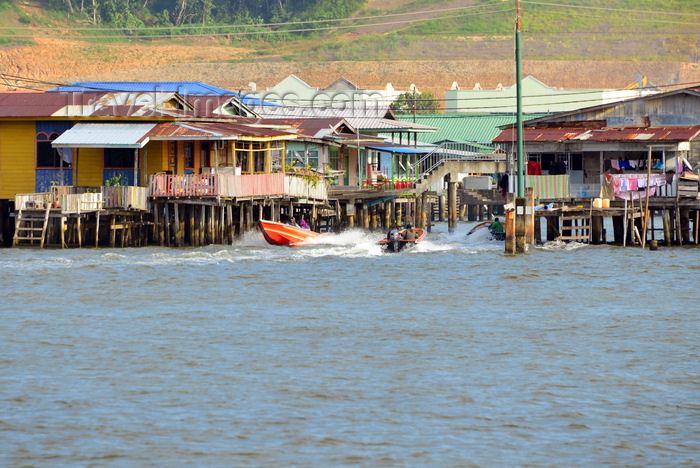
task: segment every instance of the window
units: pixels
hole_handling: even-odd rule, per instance
[[[194,169],[195,164],[194,159],[194,142],[185,142],[184,147],[184,163],[185,169]]]
[[[330,169],[335,170],[339,170],[340,168],[339,157],[339,152],[337,147],[330,146],[329,151],[329,157]]]
[[[317,150],[312,150],[308,151],[308,158],[307,163],[310,167],[317,168],[318,168],[319,164],[319,151]]]
[[[253,162],[253,166],[254,172],[265,172],[265,158],[266,152],[264,143],[254,142],[251,147],[256,151],[252,151]]]
[[[201,163],[202,167],[209,167],[211,166],[210,161],[210,150],[209,143],[207,142],[202,142],[201,145],[200,153]]]
[[[134,168],[135,154],[136,149],[130,148],[104,148],[104,168]]]
[[[37,133],[36,142],[36,164],[37,168],[61,168],[61,161],[59,152],[52,147],[52,141],[56,139],[59,135],[58,133],[54,132],[49,135],[43,132]],[[71,158],[64,158],[63,165],[64,168],[70,168],[72,164]]]

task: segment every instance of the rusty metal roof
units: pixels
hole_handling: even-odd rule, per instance
[[[154,114],[154,110],[169,101],[182,102],[178,96],[172,93],[165,93],[150,95],[133,95],[128,93],[82,92],[51,92],[33,93],[0,93],[0,117],[34,117],[38,118],[49,117],[132,117],[140,117]]]
[[[297,134],[312,138],[321,139],[327,136],[337,134],[344,130],[354,130],[344,118],[312,118],[310,119],[281,119],[274,122],[286,124],[298,133]]]
[[[151,139],[164,140],[230,140],[256,138],[285,139],[293,139],[297,137],[291,133],[271,129],[254,127],[231,123],[187,122],[160,122],[147,134]]]
[[[523,138],[525,142],[558,142],[570,140],[577,141],[618,141],[631,140],[654,141],[689,141],[695,139],[700,133],[700,126],[688,126],[684,127],[633,127],[617,128],[609,127],[597,129],[590,129],[570,127],[523,128]],[[493,140],[493,142],[514,142],[516,138],[516,129],[506,129]]]
[[[47,96],[45,93],[24,93],[0,93],[0,117],[49,117],[72,102],[68,97],[61,93],[52,94]]]

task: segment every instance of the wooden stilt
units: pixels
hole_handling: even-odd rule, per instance
[[[515,195],[511,193],[508,193],[506,202],[511,208],[506,210],[505,219],[505,231],[506,235],[505,242],[505,254],[516,254],[516,236]]]
[[[167,201],[164,204],[164,223],[165,241],[165,245],[171,246],[171,240],[172,226],[170,220],[170,205]]]
[[[525,210],[524,214],[525,220],[525,242],[527,245],[531,245],[535,243],[534,234],[534,207],[535,205],[534,188],[527,186],[525,196]]]
[[[175,247],[182,247],[181,238],[180,214],[180,208],[179,203],[174,203],[173,206],[174,217],[174,221],[173,225],[175,233]]]

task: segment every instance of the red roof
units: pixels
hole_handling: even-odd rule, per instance
[[[689,126],[685,127],[631,127],[617,128],[609,127],[594,129],[588,129],[572,127],[523,128],[523,142],[557,142],[570,140],[579,141],[617,141],[630,140],[653,141],[690,141],[697,137],[700,132],[700,126]],[[493,142],[512,142],[516,140],[516,129],[506,129],[493,140]]]

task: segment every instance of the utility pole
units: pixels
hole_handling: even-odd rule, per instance
[[[416,89],[414,85],[413,90],[413,123],[417,122],[416,121]]]
[[[516,82],[516,109],[517,115],[516,119],[517,143],[517,197],[524,197],[524,160],[523,127],[522,104],[522,90],[521,77],[522,73],[521,56],[521,19],[520,0],[516,0],[516,27],[515,36]]]

